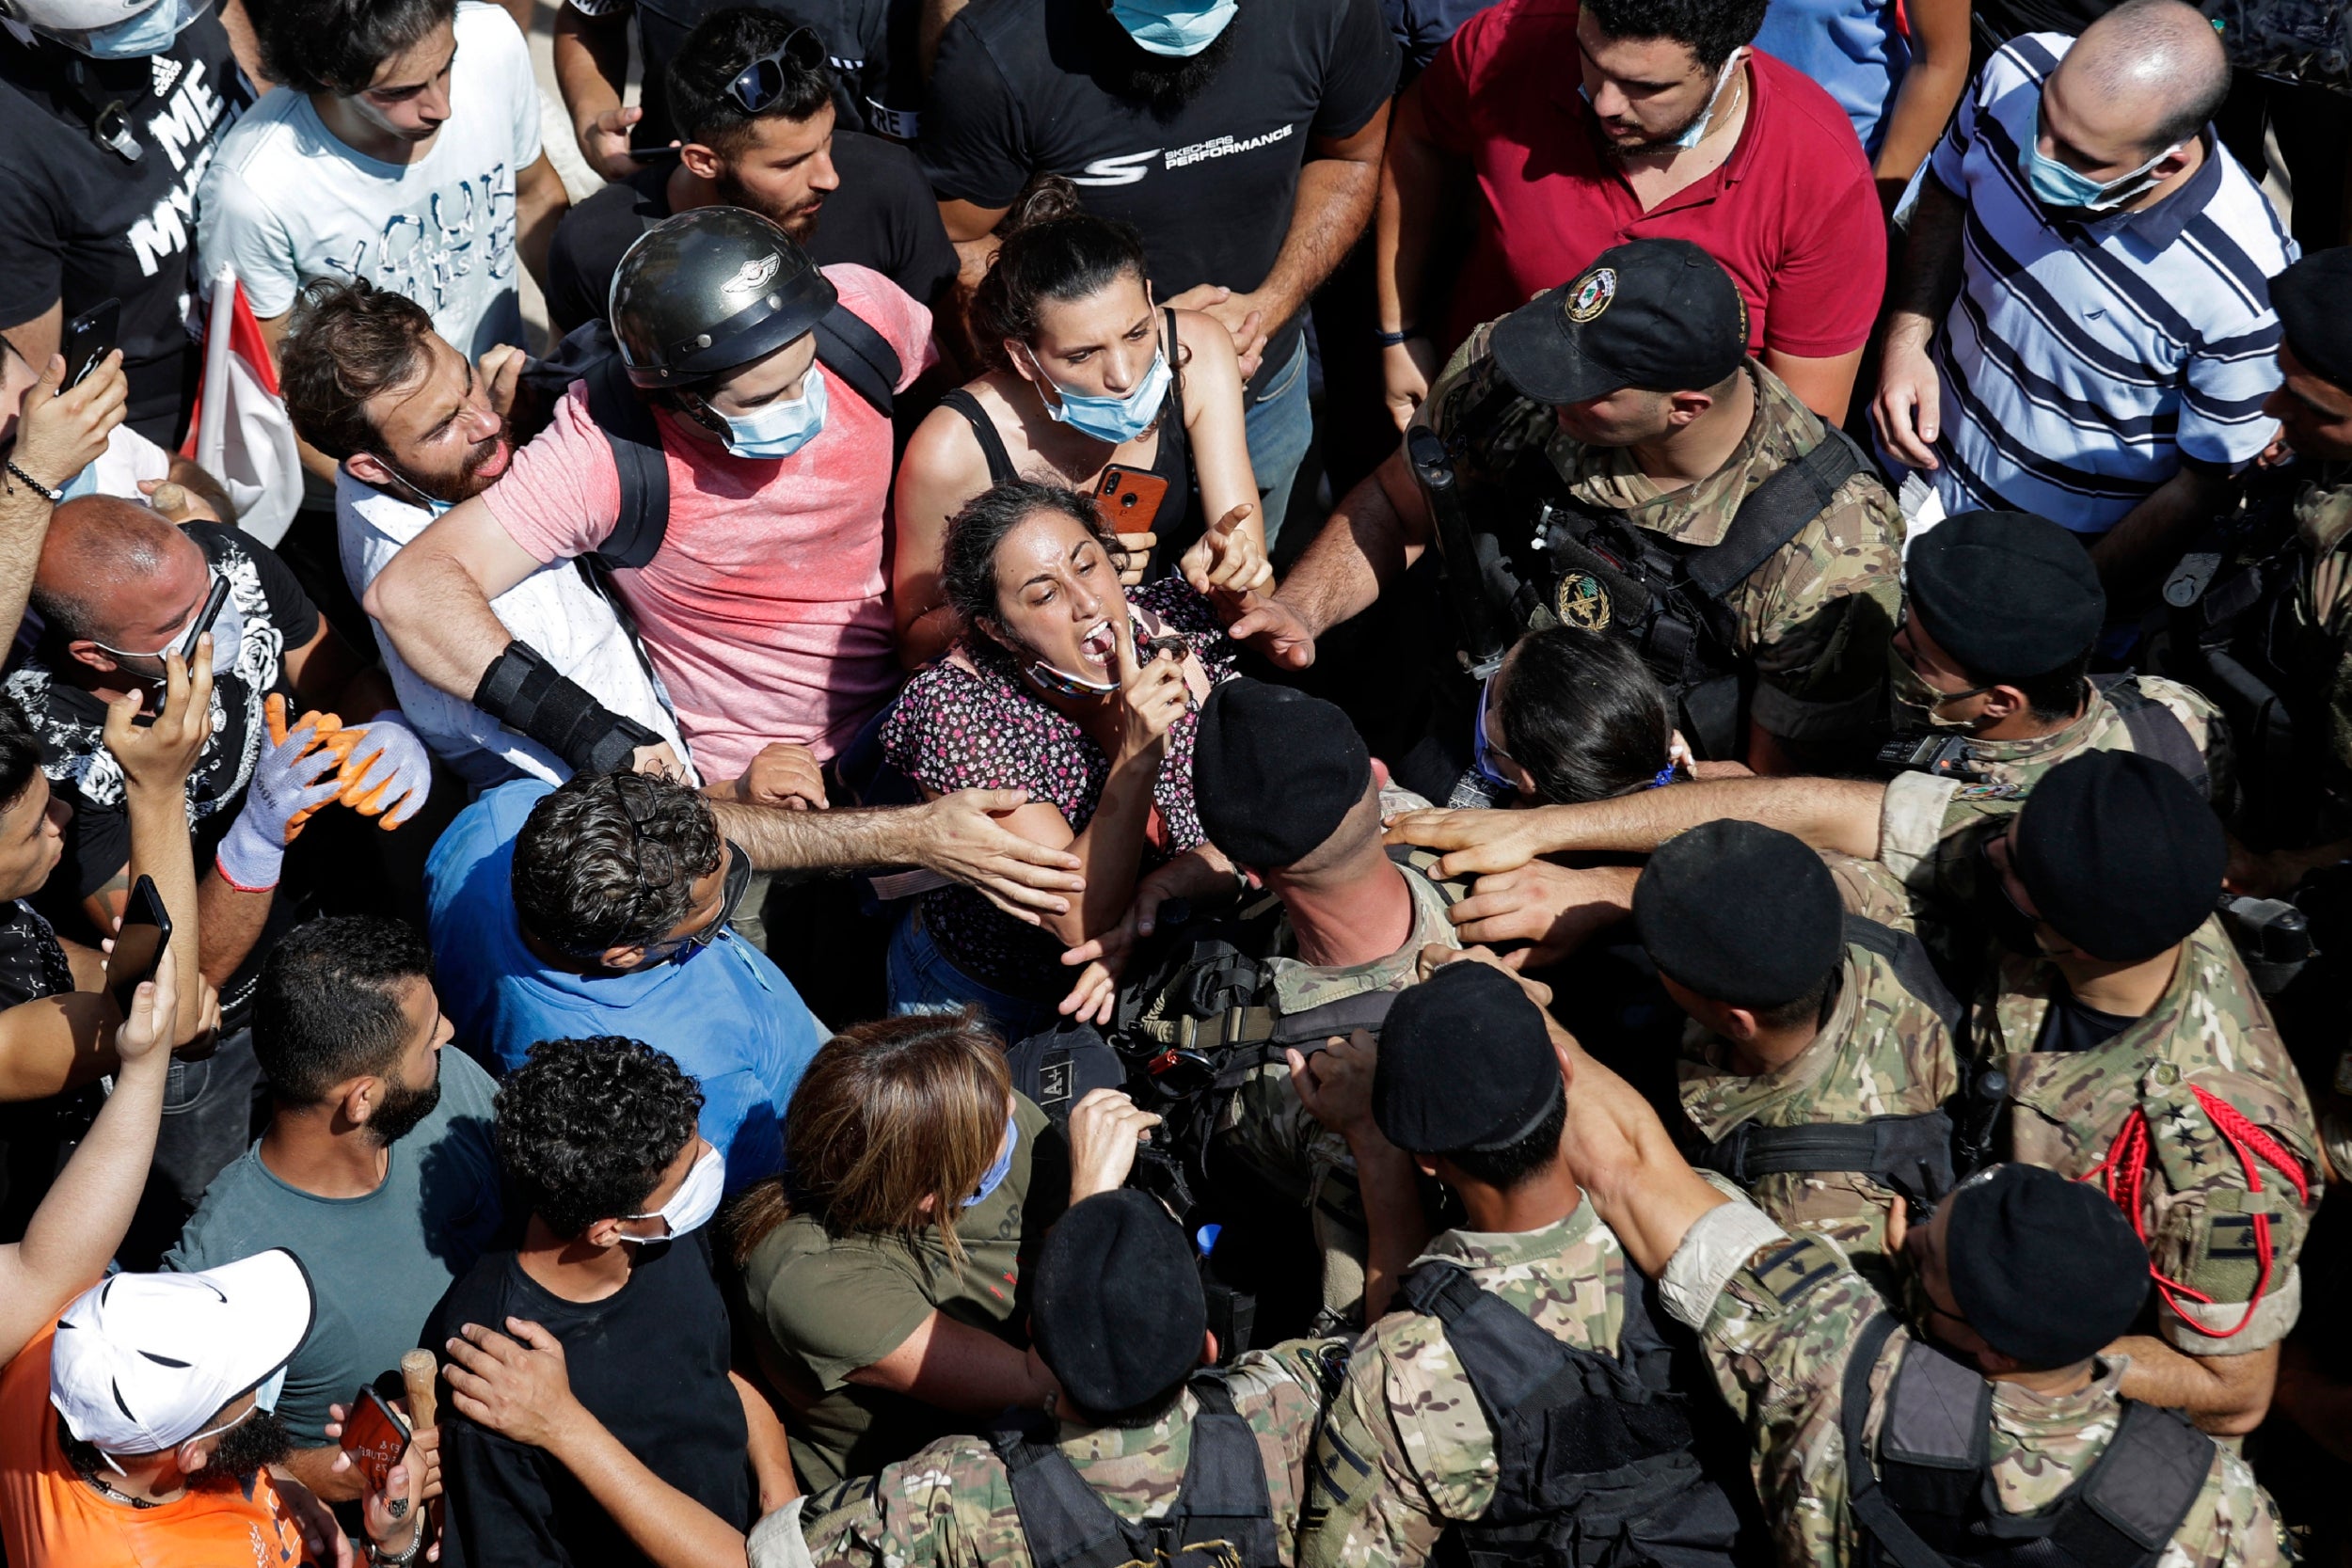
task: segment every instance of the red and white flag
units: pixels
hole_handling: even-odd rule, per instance
[[[295,435],[281,400],[272,357],[252,309],[232,271],[224,265],[215,281],[205,339],[205,369],[188,437],[182,452],[220,481],[239,511],[238,527],[269,546],[279,543],[303,499],[304,479]]]

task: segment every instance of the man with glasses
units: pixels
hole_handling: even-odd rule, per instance
[[[788,980],[762,952],[728,929],[757,866],[751,851],[728,832],[755,830],[757,807],[717,805],[685,784],[650,773],[579,773],[559,788],[525,780],[488,792],[446,830],[427,863],[428,900],[438,990],[460,1041],[499,1072],[520,1069],[536,1041],[619,1034],[665,1051],[702,1088],[701,1133],[724,1160],[730,1193],[781,1168],[783,1113],[807,1062],[827,1034]]]
[[[818,32],[773,9],[733,8],[712,11],[695,25],[667,67],[668,107],[680,145],[675,152],[650,157],[564,216],[548,257],[548,309],[558,334],[603,314],[620,257],[646,228],[682,211],[721,203],[747,208],[776,223],[821,266],[850,262],[882,273],[914,299],[938,308],[959,267],[929,186],[912,152],[840,119],[834,97],[834,73]]]

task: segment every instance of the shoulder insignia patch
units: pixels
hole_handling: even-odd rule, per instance
[[[1590,572],[1570,569],[1563,575],[1555,593],[1555,612],[1561,623],[1590,632],[1601,632],[1610,626],[1613,607],[1607,587]]]
[[[1840,1274],[1845,1268],[1844,1260],[1829,1243],[1815,1236],[1807,1235],[1790,1239],[1754,1259],[1748,1270],[1757,1286],[1777,1300],[1783,1307],[1791,1307],[1816,1286]]]
[[[1963,785],[1955,791],[1953,799],[1959,800],[1996,800],[2017,799],[2026,793],[2023,787],[2013,783],[1987,783]]]

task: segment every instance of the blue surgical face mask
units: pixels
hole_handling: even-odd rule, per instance
[[[378,456],[377,461],[383,465],[388,474],[413,497],[416,502],[425,508],[431,516],[437,517],[451,510],[453,503],[429,494],[404,474],[388,460]]]
[[[983,1174],[975,1194],[963,1201],[962,1207],[969,1209],[987,1199],[999,1187],[1009,1175],[1018,1142],[1017,1124],[1012,1114],[1008,1112],[1005,1132],[997,1158]]]
[[[94,462],[75,474],[58,492],[58,504],[95,494],[97,490],[97,480]]]
[[[2180,143],[2169,146],[2133,170],[2114,180],[2101,182],[2040,151],[2041,127],[2038,102],[2021,143],[2018,166],[2035,198],[2047,207],[2105,213],[2137,198],[2156,182],[2148,178],[2151,169],[2179,150]]]
[[[780,459],[793,455],[822,430],[827,409],[827,388],[821,369],[812,364],[803,379],[803,396],[793,400],[776,400],[747,416],[719,415],[728,428],[727,449],[738,457]]]
[[[1172,376],[1164,351],[1155,351],[1153,362],[1136,388],[1124,398],[1076,393],[1061,387],[1038,367],[1040,376],[1054,388],[1057,398],[1045,400],[1049,417],[1099,440],[1119,445],[1137,438],[1149,430],[1161,412]]]
[[[1706,109],[1678,135],[1668,144],[1677,150],[1686,150],[1696,147],[1710,128],[1716,109],[1730,75],[1740,60],[1742,52],[1736,49],[1725,60],[1715,80]],[[1580,97],[1590,105],[1592,97],[1581,79],[1577,88]]]
[[[1110,14],[1142,50],[1164,56],[1192,56],[1206,49],[1223,31],[1239,9],[1236,0],[1216,0],[1204,7],[1189,7],[1166,0],[1112,0]]]
[[[184,12],[180,0],[157,0],[151,8],[117,24],[86,33],[80,46],[81,52],[99,59],[146,58],[167,50],[183,26]]]

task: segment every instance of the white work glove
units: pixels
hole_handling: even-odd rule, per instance
[[[216,869],[225,881],[244,892],[265,892],[278,886],[286,848],[312,812],[338,798],[345,787],[336,773],[341,752],[320,745],[318,716],[309,715],[304,722],[261,754],[247,787],[246,803],[216,851]],[[275,718],[282,724],[282,705]],[[274,693],[270,702],[282,703]]]
[[[363,725],[346,726],[342,735],[356,737],[349,746],[337,780],[343,784],[342,802],[363,816],[381,816],[380,826],[388,831],[403,825],[426,802],[432,781],[430,754],[424,743],[398,710],[385,710]]]

